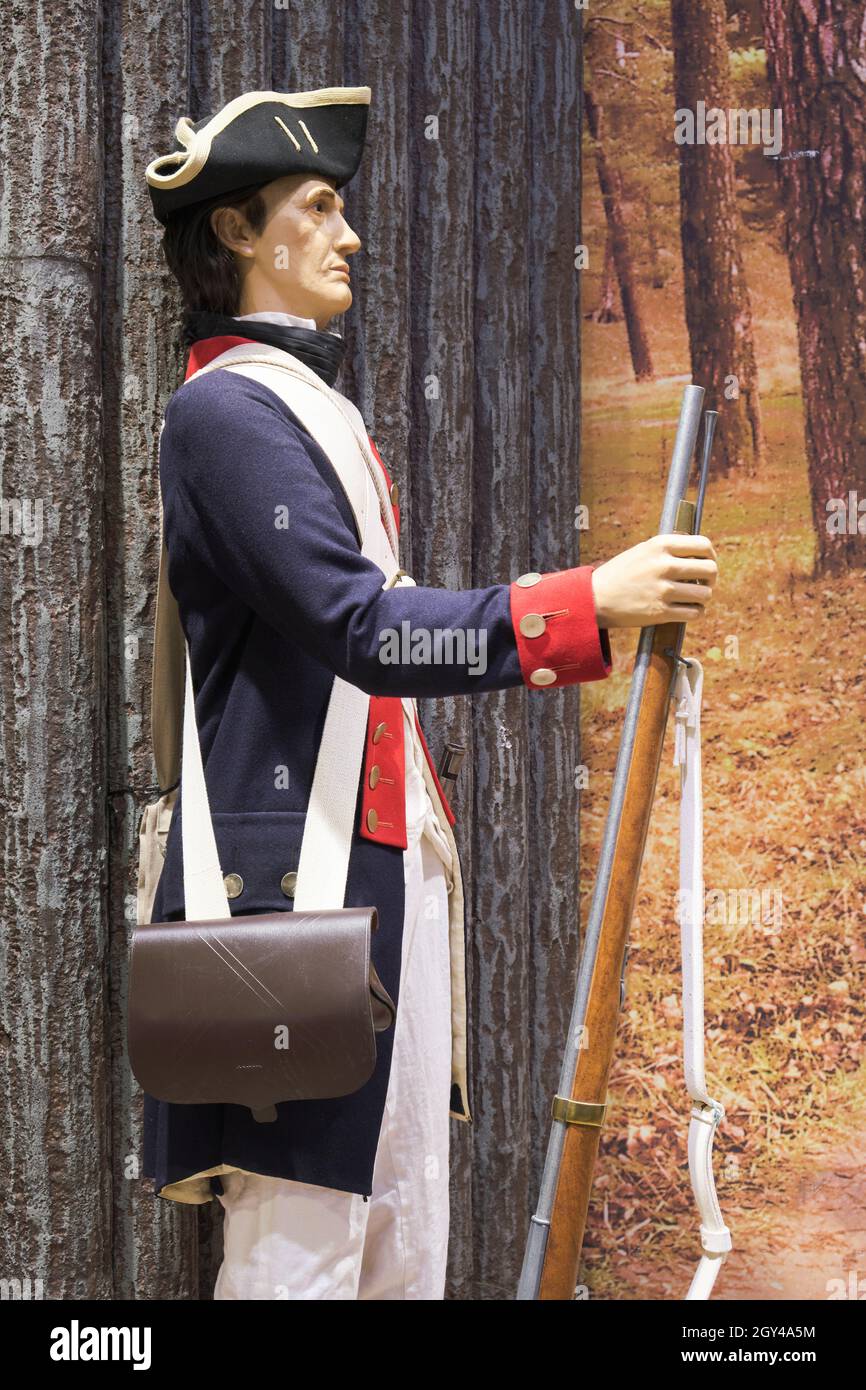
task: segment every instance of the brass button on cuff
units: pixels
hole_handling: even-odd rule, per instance
[[[397,482],[391,484],[389,495],[392,505],[397,505],[399,496],[399,488]]]
[[[382,737],[387,727],[384,721],[378,724],[372,736],[372,740],[373,744],[378,744]]]
[[[367,813],[366,822],[368,830],[372,832],[376,830],[378,823],[378,816],[376,810],[371,808]]]
[[[542,615],[535,613],[527,613],[520,620],[519,625],[519,629],[522,635],[531,638],[536,637],[544,633],[547,625],[545,619]]]
[[[528,572],[518,577],[514,582],[521,587],[530,587],[540,582],[542,575],[537,572]]]
[[[232,899],[238,897],[243,890],[244,886],[242,877],[238,874],[234,873],[225,874],[223,879],[227,898]]]
[[[284,895],[289,898],[294,898],[296,889],[297,875],[297,871],[289,871],[284,874],[281,879],[280,884],[281,889]]]
[[[369,785],[371,789],[375,789],[379,781],[380,775],[380,767],[378,764],[374,764],[370,769],[369,778]]]
[[[557,677],[557,672],[549,668],[538,668],[530,674],[530,681],[537,686],[548,686],[556,681]]]

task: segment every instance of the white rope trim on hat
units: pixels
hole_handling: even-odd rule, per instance
[[[703,674],[701,663],[691,658],[678,664],[673,696],[676,705],[674,728],[674,766],[680,767],[680,839],[679,912],[681,931],[684,1064],[686,1086],[693,1105],[689,1126],[688,1151],[690,1180],[699,1215],[702,1256],[685,1298],[692,1301],[708,1299],[732,1244],[731,1235],[722,1216],[714,1183],[712,1156],[714,1134],[725,1113],[722,1104],[707,1093],[704,1058],[705,1038],[703,945],[704,900],[703,865],[703,813],[700,726]]]
[[[146,168],[146,180],[149,185],[165,189],[171,189],[185,186],[201,171],[209,156],[212,143],[218,134],[236,119],[254,106],[267,102],[280,104],[295,109],[304,109],[327,105],[370,105],[371,89],[365,86],[357,87],[331,87],[306,92],[280,93],[269,91],[257,91],[243,94],[229,102],[197,131],[193,130],[189,117],[181,117],[175,129],[176,138],[183,144],[184,149],[156,158]],[[169,164],[176,166],[173,173],[164,174],[160,172],[162,166]]]

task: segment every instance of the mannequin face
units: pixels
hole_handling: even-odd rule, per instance
[[[266,223],[259,234],[253,231],[240,209],[224,208],[214,211],[211,220],[215,233],[236,256],[241,279],[240,314],[275,310],[315,320],[318,329],[324,329],[333,317],[349,308],[353,298],[349,283],[348,260],[362,244],[343,216],[344,204],[332,178],[303,173],[277,179],[261,190],[267,209]]]

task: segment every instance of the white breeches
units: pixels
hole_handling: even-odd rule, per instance
[[[299,1299],[438,1300],[444,1297],[449,1221],[449,1118],[451,1039],[447,882],[437,831],[428,821],[408,828],[408,846],[404,852],[405,904],[401,979],[390,1077],[376,1157],[371,1197],[255,1174],[234,1171],[223,1177],[224,1259],[216,1283],[214,1299]]]

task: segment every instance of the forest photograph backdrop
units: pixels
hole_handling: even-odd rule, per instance
[[[684,649],[704,666],[705,925],[708,1086],[727,1111],[716,1138],[716,1184],[735,1247],[716,1285],[720,1299],[853,1298],[866,1269],[866,1061],[863,1000],[866,977],[866,769],[863,762],[866,486],[866,5],[845,0],[644,0],[594,4],[585,16],[582,244],[583,346],[582,558],[599,561],[655,532],[683,385],[694,380],[720,417],[703,523],[719,554],[719,585],[707,616],[688,627]],[[627,991],[610,1088],[612,1107],[591,1207],[582,1276],[594,1298],[682,1298],[701,1249],[685,1154],[690,1103],[683,1082],[681,984],[676,910],[679,788],[668,737],[629,949]],[[582,882],[588,908],[634,653],[634,633],[614,633],[614,675],[583,694]]]

